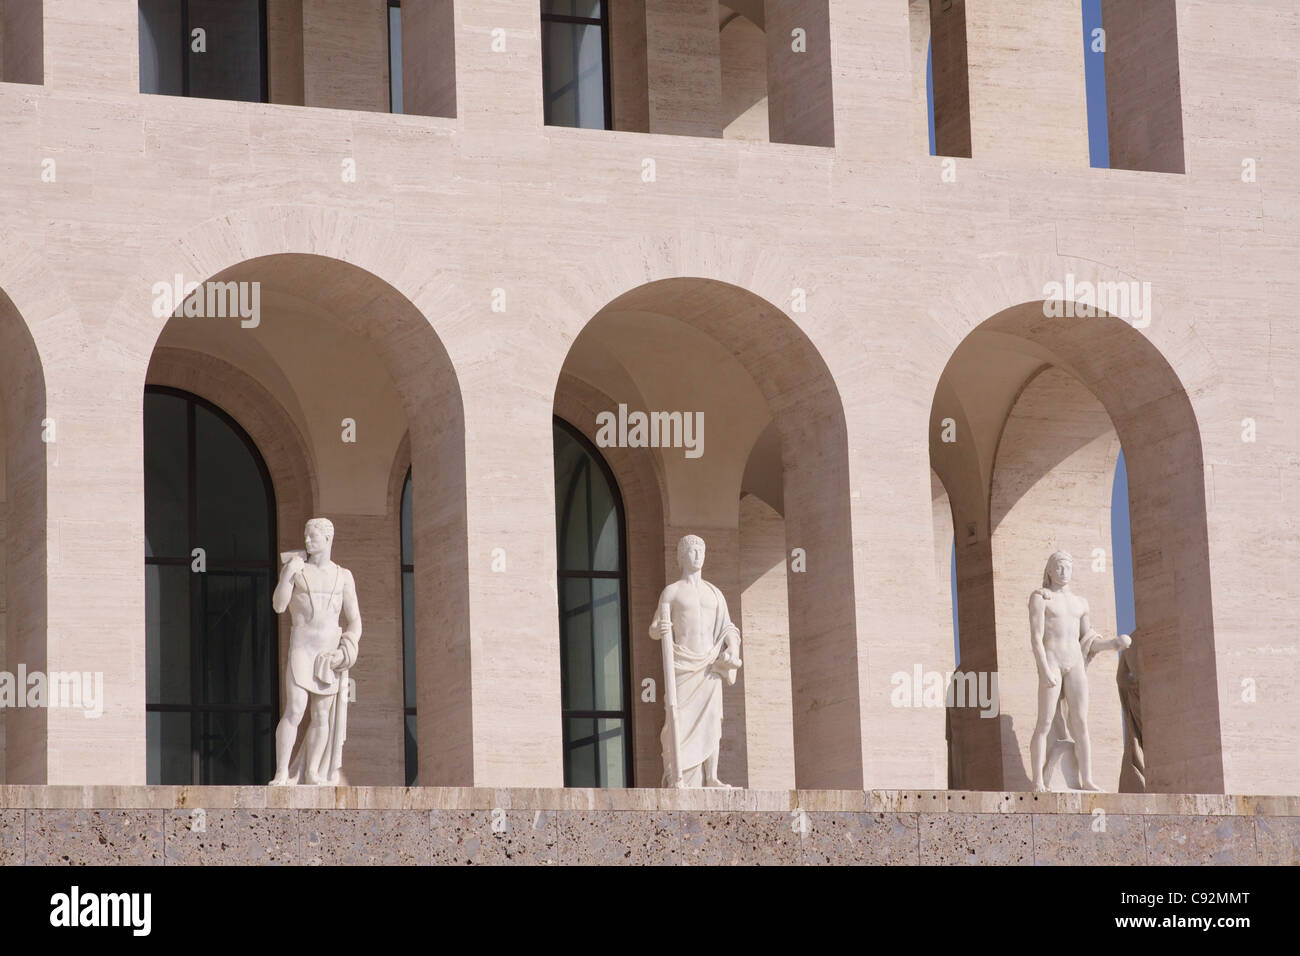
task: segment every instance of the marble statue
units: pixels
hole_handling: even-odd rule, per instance
[[[1121,651],[1116,678],[1124,719],[1125,743],[1119,782],[1119,793],[1141,793],[1146,791],[1144,753],[1142,743],[1142,731],[1140,697],[1141,667],[1136,640],[1139,633],[1135,630],[1132,636],[1135,643]]]
[[[269,785],[338,785],[347,723],[348,672],[356,660],[361,624],[353,575],[330,559],[335,528],[327,518],[312,518],[305,526],[305,551],[282,552],[283,567],[271,601],[277,615],[289,609],[291,616],[289,659],[284,676],[284,709],[276,731],[276,773]],[[294,747],[301,719],[309,712],[309,724],[301,746]]]
[[[1088,700],[1087,663],[1103,650],[1127,648],[1132,642],[1128,634],[1106,640],[1090,626],[1088,601],[1069,590],[1073,561],[1068,553],[1057,551],[1048,559],[1041,587],[1032,592],[1029,602],[1030,641],[1039,677],[1037,720],[1030,744],[1030,762],[1033,791],[1045,791],[1048,771],[1072,751],[1079,790],[1099,791],[1092,778],[1090,739],[1087,724]],[[1049,730],[1054,730],[1051,754],[1048,745]]]
[[[729,617],[726,601],[720,589],[701,578],[706,548],[703,539],[689,534],[681,539],[676,550],[682,577],[665,588],[660,597],[657,611],[649,629],[650,638],[661,641],[664,662],[666,719],[661,738],[664,766],[663,785],[678,787],[729,787],[718,779],[717,770],[721,738],[723,681],[734,685],[740,664],[740,633]]]

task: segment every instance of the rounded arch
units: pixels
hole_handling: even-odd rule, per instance
[[[168,309],[141,310],[165,290],[158,278],[180,276],[183,282],[233,284],[259,296],[263,312],[254,319],[173,319],[182,322],[226,323],[223,332],[186,330],[184,334],[204,341],[183,344],[215,352],[259,381],[295,422],[314,463],[314,508],[350,513],[352,535],[375,536],[389,511],[392,461],[408,431],[415,496],[422,504],[415,514],[417,654],[422,783],[467,784],[475,779],[470,662],[468,527],[466,509],[465,409],[456,368],[441,332],[474,312],[468,297],[457,293],[445,267],[430,267],[439,250],[415,249],[382,224],[329,210],[273,205],[207,220],[178,239],[161,242],[148,251],[119,300],[106,334],[127,366],[143,372],[155,347],[172,345]],[[401,662],[394,610],[384,606],[370,628],[394,646],[372,643],[370,677],[386,703],[399,684],[390,678]],[[357,387],[350,369],[333,368],[328,379],[312,372],[316,359],[337,366],[344,356],[394,397]],[[401,707],[384,705],[372,726],[354,728],[360,733],[386,734],[386,722],[399,720]],[[377,565],[367,575],[386,594],[396,569]],[[374,777],[388,764],[387,753],[375,748],[363,771]],[[275,323],[281,312],[294,314],[295,327]],[[356,560],[379,560],[367,553]],[[208,348],[221,337],[221,349]]]
[[[990,640],[994,629],[991,589],[998,572],[990,549],[992,482],[1006,423],[1025,386],[1048,365],[1076,380],[1102,405],[1124,449],[1129,469],[1137,617],[1142,634],[1141,653],[1151,695],[1143,697],[1145,744],[1151,756],[1150,790],[1220,793],[1224,777],[1211,598],[1208,531],[1201,436],[1190,385],[1180,378],[1163,349],[1172,348],[1184,361],[1201,350],[1190,327],[1172,318],[1155,320],[1148,329],[1106,313],[1085,317],[1063,317],[1058,299],[1044,299],[1045,285],[1029,297],[997,309],[972,327],[951,354],[936,383],[930,433],[931,463],[953,496],[960,542],[967,522],[977,529],[971,548],[958,547],[959,579],[984,581],[985,599],[973,603],[988,612],[968,625],[966,591],[962,593],[962,664],[973,655],[979,668],[999,669]],[[991,282],[948,319],[950,329],[960,329],[974,303],[1023,290],[1033,280],[1009,276],[1000,265]],[[1133,281],[1092,265],[1073,282]],[[1191,363],[1201,377],[1214,375],[1212,365]],[[946,420],[953,427],[955,442],[941,439]]]
[[[702,533],[711,545],[712,576],[734,609],[739,608],[739,507],[746,463],[760,434],[772,423],[780,440],[787,538],[815,557],[817,573],[788,576],[791,677],[794,690],[795,777],[799,787],[860,787],[864,780],[846,425],[837,383],[822,353],[796,321],[760,294],[724,279],[678,275],[639,282],[611,297],[578,325],[564,365],[566,376],[587,382],[617,404],[602,411],[622,415],[628,410],[676,412],[706,423],[698,448],[683,433],[672,439],[683,452],[642,451],[663,478],[665,549],[686,531]],[[745,765],[743,695],[738,697],[724,716],[723,768],[728,762],[728,738],[741,774]],[[746,272],[769,258],[756,251],[752,260],[709,260],[710,271]],[[640,261],[641,270],[670,262],[658,256]],[[781,281],[768,272],[756,284],[770,288]],[[675,559],[664,553],[667,575],[675,576]],[[557,374],[557,404],[565,388]],[[788,300],[793,283],[780,296]]]
[[[1094,260],[1051,254],[1033,255],[1000,254],[978,256],[964,273],[953,275],[946,286],[958,292],[936,296],[925,313],[928,334],[933,338],[933,347],[921,350],[921,368],[926,370],[931,395],[939,386],[953,354],[969,335],[992,318],[1027,306],[1041,310],[1043,301],[1051,299],[1048,291],[1068,283],[1077,289],[1087,286],[1112,288],[1118,284],[1130,285],[1141,278]],[[1165,309],[1166,290],[1152,286],[1152,314],[1142,328],[1129,328],[1148,342],[1171,368],[1183,369],[1182,384],[1187,395],[1193,399],[1220,380],[1217,363],[1196,334],[1194,316],[1180,309]],[[1056,320],[1061,326],[1078,320]]]

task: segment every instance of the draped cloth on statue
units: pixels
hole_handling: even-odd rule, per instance
[[[344,590],[350,580],[350,573],[336,565],[328,596],[319,608],[305,575],[300,572],[295,579],[295,595],[304,594],[309,602],[310,614],[307,622],[290,630],[289,668],[293,682],[311,694],[331,697],[325,724],[328,729],[327,742],[316,767],[306,767],[306,722],[300,725],[299,735],[291,754],[288,774],[292,780],[303,784],[312,776],[334,784],[339,783],[343,744],[346,740],[349,670],[357,658],[358,634],[344,630],[337,624],[344,600]],[[330,658],[337,651],[343,652],[343,670],[335,671]],[[295,554],[305,557],[305,552],[299,551],[280,556],[285,559]]]
[[[723,595],[717,587],[707,582],[700,582],[713,591],[716,599],[716,611],[711,631],[712,645],[703,651],[693,650],[674,640],[673,645],[674,674],[677,697],[678,741],[682,770],[687,786],[702,786],[703,762],[719,748],[723,712],[722,691],[723,676],[715,665],[724,651],[728,637],[738,637],[740,633],[730,619]],[[672,765],[672,726],[667,721],[661,733],[665,786],[670,784],[669,769]],[[658,612],[650,627],[652,632],[657,628],[660,618]]]

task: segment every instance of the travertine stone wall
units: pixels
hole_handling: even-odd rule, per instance
[[[403,113],[448,117],[456,116],[457,93],[456,86],[455,29],[453,0],[407,0],[401,6],[402,45]]]
[[[42,0],[0,0],[0,77],[5,82],[39,84],[43,82],[43,33]]]
[[[32,336],[15,413],[4,375],[9,502],[7,648],[10,663],[104,672],[109,701],[103,715],[8,713],[7,780],[133,784],[143,780],[144,599],[140,395],[163,321],[150,315],[154,282],[211,276],[249,259],[289,252],[333,260],[324,295],[369,330],[409,419],[417,498],[421,774],[428,782],[559,785],[560,766],[550,419],[563,362],[578,332],[613,299],[659,279],[704,278],[747,290],[800,333],[805,347],[756,309],[695,321],[752,368],[782,432],[789,547],[809,546],[809,573],[788,578],[796,760],[801,785],[935,787],[945,779],[943,711],[889,707],[890,674],[951,655],[950,633],[935,622],[929,418],[948,359],[990,317],[1013,313],[1018,324],[993,330],[1075,355],[1073,371],[1105,405],[1128,454],[1138,603],[1151,694],[1143,693],[1153,785],[1162,790],[1295,791],[1300,664],[1294,652],[1297,541],[1295,302],[1300,183],[1294,56],[1300,24],[1289,0],[1187,0],[1177,5],[1187,175],[1088,169],[1078,4],[967,4],[974,154],[944,183],[939,163],[917,150],[907,7],[892,0],[831,0],[836,149],[543,127],[537,6],[530,0],[456,6],[456,120],[139,95],[134,4],[45,0],[45,85],[0,84],[0,287],[14,306],[0,317],[0,335],[22,320]],[[1045,284],[1076,278],[1150,281],[1157,311],[1145,328],[1105,331],[1041,316]],[[959,518],[959,592],[964,634],[971,563]],[[56,447],[29,445],[42,417],[59,421]],[[714,309],[693,287],[673,310]],[[493,548],[508,551],[509,573],[490,572]],[[343,158],[357,159],[358,181],[340,181]],[[491,52],[491,29],[506,30],[507,52]],[[57,160],[57,181],[41,181],[42,158]],[[656,182],[641,179],[645,157],[657,158]],[[494,288],[508,293],[507,311],[491,310]],[[955,506],[961,493],[936,463]]]
[[[717,0],[645,0],[649,96],[649,128],[653,133],[714,137],[722,135],[720,47]]]
[[[741,599],[739,611],[732,609],[733,619],[741,629],[744,679],[746,748],[749,787],[760,789],[775,789],[792,787],[795,779],[787,576],[788,555],[783,517],[752,493],[740,499],[740,543]]]
[[[986,793],[953,791],[869,792],[758,790],[719,792],[354,788],[69,788],[5,787],[0,793],[0,864],[266,865],[271,864],[356,865],[750,865],[759,864],[854,865],[1294,865],[1300,861],[1300,809],[1294,798]],[[1097,833],[1097,810],[1105,812],[1106,828]]]
[[[971,145],[974,156],[1006,161],[1017,156],[1063,166],[1086,166],[1089,159],[1082,17],[1078,0],[1038,0],[1032,3],[1004,3],[997,0],[971,0],[964,5],[968,46]]]
[[[329,0],[302,0],[302,34],[305,105],[310,106],[388,112],[390,103],[387,0],[350,0],[346,4]]]
[[[614,130],[632,132],[650,132],[648,67],[645,0],[624,0],[609,6],[611,89]]]
[[[828,5],[825,0],[765,0],[765,27],[767,39],[767,57],[769,121],[772,142],[830,147],[835,145],[835,124],[832,85],[832,51]],[[803,31],[799,50],[795,49],[794,30]]]
[[[268,92],[270,102],[280,104],[305,105],[304,77],[303,0],[266,0]]]
[[[932,63],[935,141],[937,156],[971,157],[971,134],[970,95],[965,0],[928,0]]]
[[[1110,168],[1173,173],[1184,172],[1182,103],[1180,81],[1176,0],[1144,0],[1138,4],[1121,0],[1102,0],[1102,21],[1106,39],[1105,64]]]

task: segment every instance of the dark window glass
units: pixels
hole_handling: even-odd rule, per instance
[[[183,4],[174,0],[139,0],[138,9],[140,91],[144,93],[183,95]]]
[[[611,473],[595,448],[563,421],[556,419],[554,429],[556,488],[558,591],[560,600],[561,701],[566,786],[620,787],[632,785],[631,754],[627,741],[630,730],[629,656],[627,631],[625,537],[622,503]]]
[[[195,406],[195,423],[197,544],[206,548],[208,560],[265,560],[271,517],[263,508],[248,508],[247,502],[265,498],[265,490],[260,461],[247,454],[246,439],[234,431],[218,416],[202,406]]]
[[[157,93],[218,99],[263,102],[267,99],[265,0],[139,0],[140,92]]]
[[[190,653],[190,599],[189,576],[192,572],[188,564],[161,565],[146,564],[147,681],[147,704],[191,704]]]
[[[201,729],[201,750],[205,754],[204,763],[205,784],[220,786],[247,785],[249,779],[261,780],[267,774],[262,768],[273,763],[273,737],[274,725],[278,718],[264,712],[229,712],[207,711],[202,714]]]
[[[146,540],[147,556],[188,554],[187,512],[188,508],[188,406],[184,400],[173,395],[148,391],[145,397],[145,425],[147,439],[144,446],[145,464]]]
[[[416,731],[416,696],[413,537],[412,506],[413,489],[411,473],[408,469],[401,497],[400,524],[402,623],[404,679],[405,747],[405,777],[407,786],[416,786],[418,779],[418,751]]]
[[[191,735],[191,715],[186,712],[165,712],[151,711],[146,713],[147,749],[147,780],[151,785],[169,781],[189,781],[192,770]]]
[[[542,56],[545,124],[597,129],[612,129],[612,117],[609,86],[609,35],[607,14],[603,4],[590,0],[542,0]]]
[[[147,544],[146,575],[148,783],[155,784],[261,784],[273,771],[273,728],[278,715],[277,626],[270,602],[275,573],[273,493],[264,463],[247,435],[226,415],[192,394],[150,386],[145,395],[144,434]],[[203,548],[204,570],[195,570],[195,549]]]

